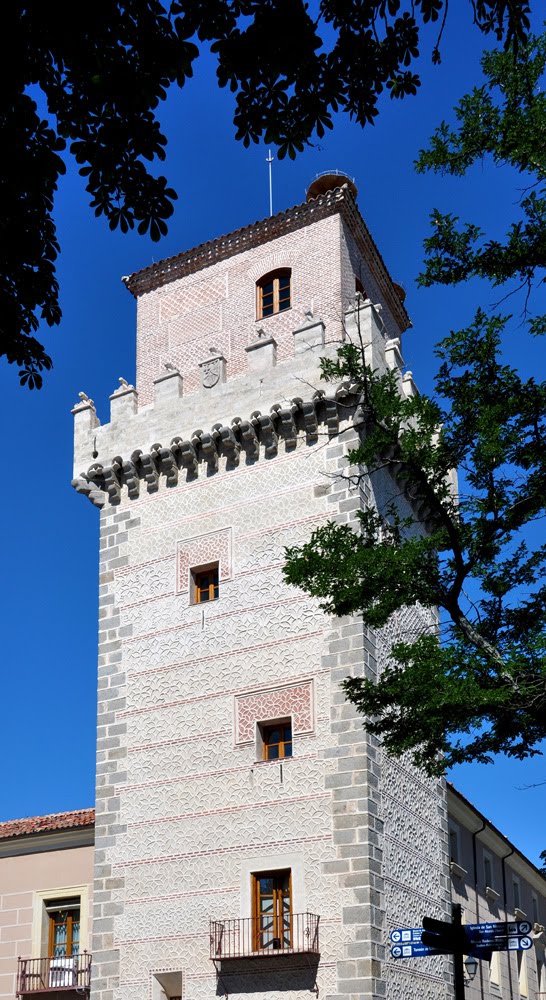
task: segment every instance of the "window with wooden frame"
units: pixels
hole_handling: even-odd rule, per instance
[[[261,737],[262,757],[263,760],[280,760],[288,757],[292,757],[292,726],[290,718],[274,723],[269,723],[259,724],[259,733]]]
[[[253,917],[253,945],[255,951],[274,951],[291,948],[292,933],[291,870],[281,871],[257,873],[252,875]]]
[[[191,604],[201,604],[217,600],[219,597],[219,563],[217,562],[208,565],[195,568],[191,570]]]
[[[285,311],[291,307],[292,294],[291,289],[291,269],[285,268],[271,272],[260,279],[256,285],[257,302],[256,307],[256,316],[258,320],[262,319],[274,314]]]
[[[66,958],[79,955],[80,945],[80,898],[54,900],[46,902],[49,926],[48,941],[48,955],[52,958]]]

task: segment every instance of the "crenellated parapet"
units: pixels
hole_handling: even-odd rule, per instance
[[[105,463],[95,462],[71,482],[77,492],[82,493],[97,507],[120,503],[124,489],[130,499],[137,499],[144,490],[151,494],[158,490],[162,480],[167,487],[177,486],[181,480],[192,481],[203,471],[208,477],[221,469],[235,469],[243,460],[246,464],[273,459],[283,450],[293,450],[301,440],[314,445],[322,432],[329,439],[351,424],[359,407],[359,387],[344,383],[330,396],[323,390],[316,390],[309,399],[294,398],[287,403],[273,403],[268,412],[254,411],[247,420],[236,416],[229,424],[215,423],[209,432],[198,428],[187,437],[175,435],[168,444],[154,443],[146,452],[138,448],[127,457],[117,456]]]
[[[198,364],[202,372],[202,391],[185,396],[181,373],[173,366],[154,382],[154,402],[139,406],[138,390],[122,378],[110,398],[110,422],[101,426],[94,404],[85,393],[80,393],[80,401],[73,409],[75,427],[74,487],[97,506],[120,503],[124,490],[130,500],[138,498],[143,490],[156,493],[161,483],[173,488],[184,478],[189,482],[203,471],[208,476],[238,468],[239,464],[274,459],[281,450],[294,450],[300,438],[313,445],[322,433],[331,438],[339,432],[340,425],[361,424],[362,416],[356,388],[341,384],[334,392],[330,384],[321,381],[320,357],[335,357],[340,341],[329,342],[324,322],[310,312],[307,324],[294,332],[294,354],[291,360],[277,364],[274,341],[261,337],[248,350],[248,370],[244,377],[226,379],[226,359],[212,348],[210,358]],[[404,375],[399,339],[388,339],[381,317],[381,308],[358,293],[343,318],[343,340],[361,345],[367,362],[375,371],[396,371],[400,394],[412,395],[416,390],[410,373]],[[192,425],[198,428],[189,433],[179,430]],[[245,408],[247,416],[235,415]]]

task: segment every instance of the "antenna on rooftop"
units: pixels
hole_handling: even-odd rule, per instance
[[[271,151],[269,148],[268,154],[269,154],[265,161],[268,163],[269,175],[269,197],[270,217],[273,213],[272,200],[272,164],[275,158],[271,155]]]

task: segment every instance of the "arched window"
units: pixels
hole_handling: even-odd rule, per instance
[[[355,292],[361,294],[364,298],[368,298],[367,297],[363,284],[360,278],[355,276]]]
[[[270,272],[261,278],[256,284],[257,300],[256,315],[258,320],[266,317],[286,310],[291,307],[291,271],[288,267]]]

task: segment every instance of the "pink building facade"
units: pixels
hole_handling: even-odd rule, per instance
[[[94,841],[94,810],[90,809],[0,823],[0,999],[11,1000],[17,995],[23,1000],[46,994],[54,1000],[76,1000],[77,996],[89,996],[91,959],[90,950]]]

